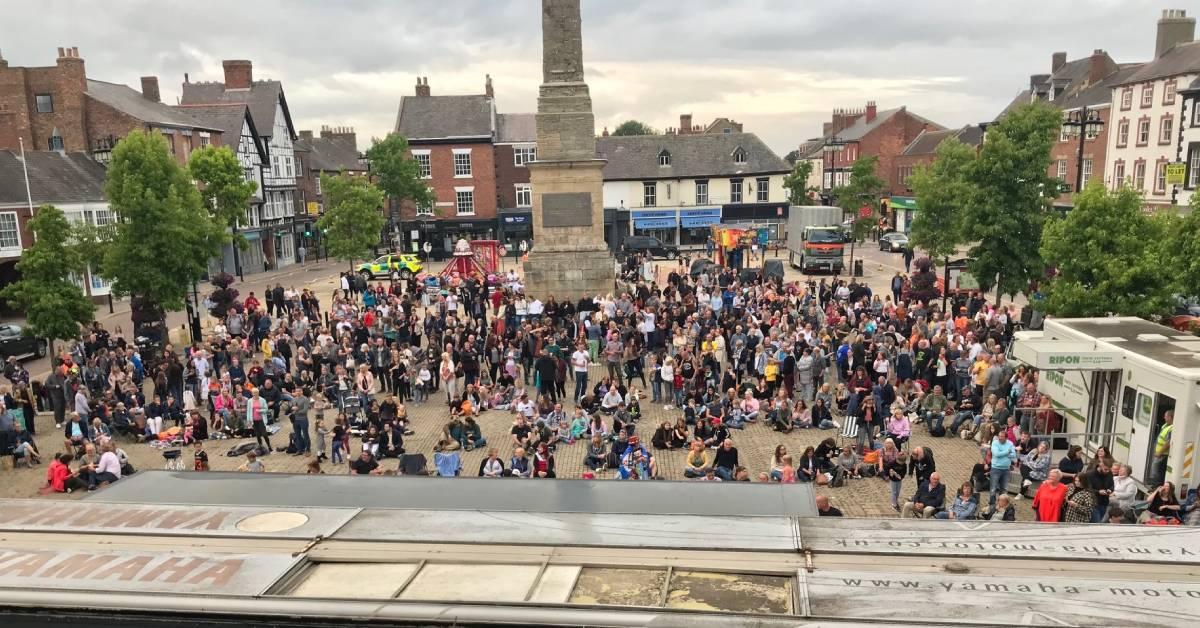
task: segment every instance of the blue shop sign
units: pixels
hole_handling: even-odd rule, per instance
[[[635,219],[633,222],[636,229],[652,229],[673,228],[677,226],[677,220],[674,216],[667,218],[651,218]]]
[[[511,216],[504,216],[504,223],[516,225],[517,224],[527,224],[531,222],[531,216],[527,215],[513,215]]]
[[[721,222],[721,208],[706,208],[704,209],[694,209],[684,210],[680,211],[681,221],[682,228],[701,228],[716,225]]]

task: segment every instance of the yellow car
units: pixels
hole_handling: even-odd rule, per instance
[[[382,255],[375,260],[360,265],[357,270],[371,279],[390,277],[393,271],[398,271],[401,278],[406,279],[422,270],[422,265],[417,255],[405,254]]]

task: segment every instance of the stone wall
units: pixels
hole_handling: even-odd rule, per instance
[[[614,292],[614,261],[607,251],[545,251],[542,242],[535,238],[536,243],[523,267],[526,292],[544,301],[552,296],[561,301],[565,299],[576,300],[582,297],[608,294]]]
[[[534,239],[539,250],[607,250],[604,239],[603,191],[602,171],[605,161],[592,159],[578,162],[535,162],[529,165],[530,177],[533,193],[533,221]],[[545,194],[578,193],[585,192],[591,194],[591,224],[586,226],[546,228],[543,223],[543,198]]]

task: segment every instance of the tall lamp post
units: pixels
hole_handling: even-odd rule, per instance
[[[1077,159],[1077,168],[1075,184],[1075,192],[1079,194],[1083,185],[1083,172],[1085,140],[1097,138],[1104,123],[1097,111],[1086,106],[1079,109],[1069,112],[1062,125],[1072,129],[1073,136],[1078,136]]]
[[[836,155],[845,149],[846,143],[835,135],[826,138],[823,147],[823,152],[829,164],[825,169],[829,177],[828,184],[826,187],[826,197],[831,205],[832,203],[832,197],[831,193],[834,187],[834,165],[836,161]],[[823,174],[823,184],[824,182],[824,172]]]

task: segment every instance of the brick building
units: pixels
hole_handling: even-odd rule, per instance
[[[495,145],[496,184],[498,201],[498,238],[516,255],[519,251],[519,241],[532,239],[532,192],[529,169],[525,165],[537,158],[536,129],[535,113],[497,114],[497,134]]]
[[[917,136],[895,160],[897,188],[889,199],[888,206],[893,216],[893,226],[895,230],[907,233],[910,229],[912,220],[918,209],[909,181],[916,169],[933,163],[938,148],[945,140],[954,139],[978,150],[982,143],[983,131],[979,125],[967,125],[959,129],[930,130],[924,131]]]
[[[344,173],[354,176],[366,176],[369,170],[358,154],[356,132],[352,127],[331,127],[326,125],[321,128],[319,135],[314,135],[311,130],[300,130],[294,148],[298,169],[297,182],[301,211],[310,220],[315,221],[324,213],[325,201],[320,179],[322,175],[336,175]],[[318,252],[319,231],[311,228],[306,234],[301,234],[306,251],[310,257]]]
[[[879,111],[874,101],[870,101],[863,110],[834,110],[830,123],[825,123],[823,130],[828,142],[840,144],[842,150],[826,153],[823,180],[823,187],[827,190],[846,184],[853,163],[863,157],[878,157],[877,175],[885,182],[885,196],[898,195],[905,189],[900,183],[897,168],[897,159],[904,151],[922,132],[945,129],[940,125],[909,111],[903,106],[897,108]]]
[[[394,130],[408,140],[413,157],[421,164],[423,175],[435,195],[434,207],[403,206],[399,210],[400,219],[409,224],[401,227],[402,237],[406,250],[414,250],[429,242],[436,256],[450,255],[457,239],[495,239],[498,204],[497,170],[494,143],[497,137],[497,117],[491,80],[486,78],[484,94],[433,96],[427,78],[419,78],[414,95],[402,97]]]
[[[87,79],[85,63],[77,48],[59,48],[55,66],[44,67],[13,67],[0,58],[0,149],[17,150],[23,138],[26,150],[58,150],[72,152],[87,152],[99,161],[106,162],[115,143],[134,130],[162,134],[179,163],[184,164],[192,150],[219,140],[220,129],[209,127],[184,113],[160,102],[157,76],[141,77],[141,93],[125,85]]]

